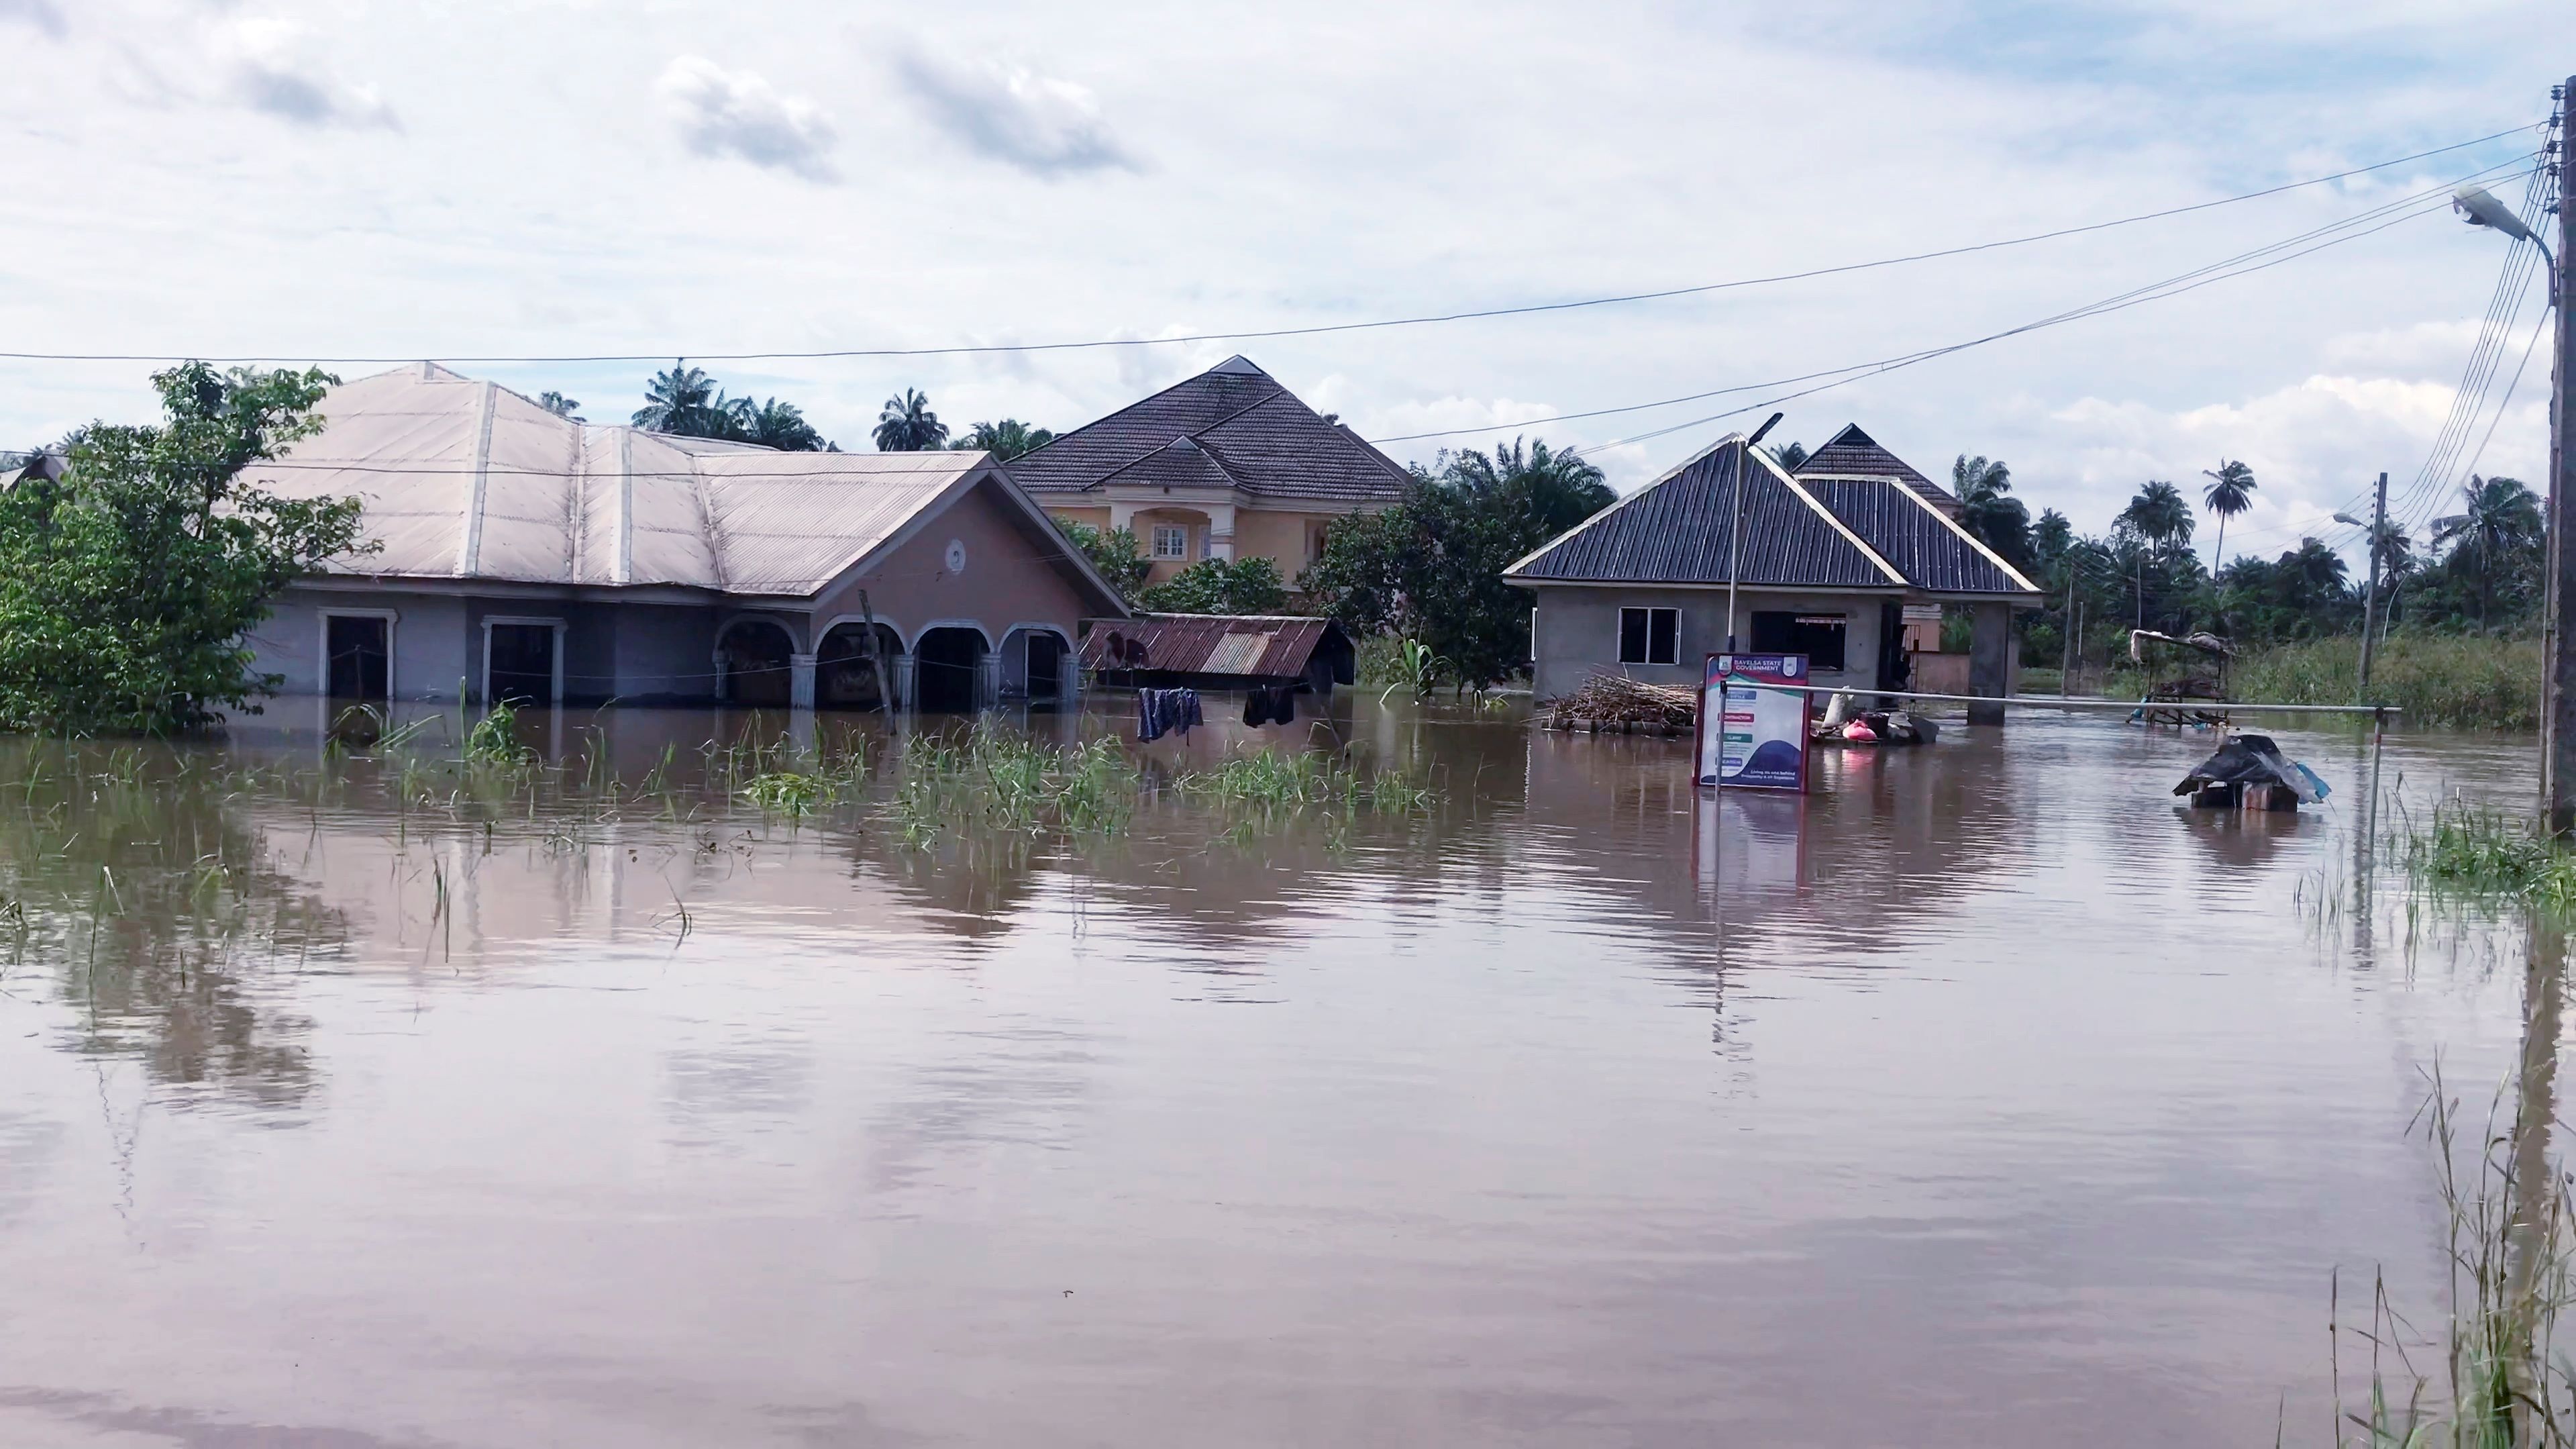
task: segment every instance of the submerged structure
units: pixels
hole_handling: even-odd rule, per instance
[[[1736,646],[1745,652],[1805,654],[1816,686],[1895,690],[1918,687],[1904,638],[1907,608],[1965,607],[1973,620],[1968,693],[1999,698],[2009,693],[2017,661],[2011,614],[2043,602],[2036,586],[1959,524],[1955,499],[1854,428],[1847,428],[1792,475],[1738,433],[1723,439],[1514,564],[1504,578],[1533,593],[1532,651],[1535,694],[1544,699],[1567,695],[1596,673],[1615,673],[1654,683],[1696,687],[1707,655],[1727,649],[1730,579],[1737,581]],[[1999,706],[1971,706],[1972,722],[2000,722]]]
[[[1079,689],[1071,658],[1081,619],[1125,616],[1125,605],[1034,501],[983,452],[801,453],[574,421],[508,389],[424,363],[334,386],[322,401],[323,431],[245,473],[256,486],[289,497],[358,496],[364,503],[360,532],[373,546],[291,586],[250,640],[257,670],[283,676],[284,692],[360,701],[487,700],[975,709],[1009,697],[1051,701]]]
[[[1351,640],[1333,620],[1299,616],[1238,616],[1143,613],[1123,618],[1086,621],[1079,662],[1096,683],[1105,688],[1183,688],[1224,691],[1289,689],[1328,700],[1335,686],[1355,683],[1356,652]]]

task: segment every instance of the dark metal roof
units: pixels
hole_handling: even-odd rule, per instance
[[[1411,475],[1347,429],[1321,417],[1259,368],[1239,357],[1053,440],[1006,465],[1013,480],[1039,497],[1094,490],[1113,483],[1238,489],[1255,496],[1391,503],[1400,497]],[[1206,454],[1211,463],[1157,456],[1184,440]]]
[[[1728,582],[1736,476],[1747,460],[1742,437],[1733,436],[1519,562],[1505,575],[1510,580],[1717,584]],[[1902,589],[1906,581],[1889,575],[1776,470],[1757,459],[1751,467],[1744,492],[1745,540],[1739,579],[1748,586]]]
[[[2027,593],[2025,585],[1977,547],[1956,524],[1906,493],[1906,485],[1897,479],[1799,479],[1799,486],[1815,497],[1918,588],[1938,592],[1987,593]]]
[[[1334,639],[1344,651],[1351,647],[1339,627],[1328,619],[1297,616],[1235,616],[1144,613],[1130,618],[1086,621],[1079,656],[1083,668],[1096,672],[1156,671],[1185,674],[1287,679],[1304,675],[1318,646]]]
[[[1809,455],[1791,473],[1801,479],[1822,476],[1884,478],[1900,481],[1955,516],[1962,506],[1959,499],[1884,448],[1856,425],[1848,425],[1823,446]]]

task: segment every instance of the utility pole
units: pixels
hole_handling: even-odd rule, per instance
[[[2367,703],[2371,670],[2381,571],[2382,542],[2387,535],[2386,503],[2388,474],[2383,471],[2378,476],[2373,522],[2368,540],[2369,570],[2359,664],[2359,679],[2357,703]]]
[[[1785,415],[1776,411],[1744,442],[1736,469],[1733,493],[1733,518],[1730,530],[1730,558],[1726,630],[1726,652],[1733,655],[1737,650],[1737,599],[1740,582],[1740,564],[1745,513],[1744,491],[1748,477],[1756,465],[1755,452],[1763,438]]]
[[[2061,697],[2070,696],[2073,671],[2076,621],[2076,597],[2075,593],[2076,575],[2073,553],[2071,549],[2067,556],[2068,575],[2066,602],[2063,621],[2065,636],[2063,642],[2061,676]]]
[[[2569,299],[2576,286],[2570,255],[2576,253],[2576,170],[2576,145],[2570,145],[2567,111],[2576,95],[2576,75],[2554,90],[2553,152],[2543,157],[2557,171],[2557,245],[2552,267],[2551,298],[2556,308],[2552,379],[2548,501],[2548,577],[2544,625],[2547,663],[2542,728],[2543,823],[2550,835],[2564,837],[2576,828],[2576,529],[2568,515],[2576,503],[2576,480],[2570,477],[2569,440],[2576,431],[2576,404],[2571,404],[2571,374],[2576,374],[2576,328],[2569,319]]]

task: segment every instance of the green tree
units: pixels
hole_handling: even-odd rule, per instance
[[[2218,470],[2204,470],[2204,475],[2213,480],[2204,491],[2204,504],[2219,518],[2219,529],[2212,562],[2213,572],[2224,570],[2224,536],[2227,522],[2250,507],[2250,496],[2259,486],[2250,465],[2234,460],[2223,460]]]
[[[1151,563],[1144,555],[1135,533],[1128,528],[1104,529],[1080,521],[1059,518],[1054,521],[1069,543],[1080,550],[1125,603],[1134,604],[1150,573]]]
[[[1963,504],[1961,525],[2017,569],[2030,563],[2030,518],[2025,504],[2009,496],[2011,484],[2008,466],[2002,461],[1960,454],[1953,463],[1953,490]]]
[[[2178,488],[2170,482],[2152,480],[2144,484],[2118,517],[2117,522],[2160,551],[2169,551],[2188,543],[2194,529],[2194,519],[2188,502]]]
[[[907,387],[900,396],[888,398],[872,436],[879,451],[924,451],[944,447],[950,432],[930,408],[926,395]]]
[[[540,394],[536,400],[540,407],[556,415],[577,422],[585,421],[579,414],[580,402],[554,390],[546,390]]]
[[[1767,451],[1783,471],[1793,473],[1810,456],[1810,452],[1801,444],[1793,441],[1770,447]]]
[[[1440,455],[1435,471],[1418,469],[1402,501],[1380,513],[1343,519],[1328,535],[1323,556],[1299,581],[1345,627],[1367,635],[1396,631],[1418,639],[1445,660],[1459,682],[1482,688],[1527,670],[1529,597],[1502,580],[1505,567],[1615,501],[1599,470],[1577,454],[1516,442],[1489,455],[1475,450]]]
[[[715,381],[701,369],[685,366],[685,359],[678,359],[671,368],[648,379],[645,406],[632,414],[632,424],[646,430],[686,436],[725,436],[727,418]]]
[[[253,675],[245,637],[284,585],[331,557],[358,552],[358,500],[289,500],[243,483],[242,472],[320,427],[313,409],[335,379],[321,372],[220,371],[193,362],[153,377],[167,417],[159,426],[94,425],[75,436],[59,480],[32,477],[0,492],[0,728],[75,733],[176,731],[204,725],[276,688],[278,677]]]
[[[998,421],[977,422],[963,435],[952,440],[947,446],[955,449],[987,451],[996,461],[1008,462],[1047,444],[1055,436],[1049,429],[1030,426],[1016,419],[1005,418]]]
[[[785,451],[827,451],[830,446],[794,405],[781,402],[773,397],[755,406],[748,398],[731,400],[730,416],[738,439]]]
[[[1190,565],[1163,583],[1144,590],[1136,600],[1141,607],[1154,612],[1239,615],[1283,613],[1288,603],[1287,585],[1274,562],[1261,556],[1238,560],[1208,558]]]
[[[2460,490],[2463,512],[2436,520],[2432,539],[2436,547],[2447,547],[2446,570],[2465,585],[2476,602],[2476,626],[2483,631],[2499,624],[2498,594],[2509,596],[2538,572],[2544,537],[2544,514],[2539,496],[2518,480],[2503,477],[2473,478]]]

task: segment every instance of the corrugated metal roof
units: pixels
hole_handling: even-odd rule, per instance
[[[1296,616],[1242,616],[1141,614],[1129,619],[1089,621],[1078,656],[1084,668],[1098,672],[1156,671],[1186,674],[1219,674],[1282,679],[1303,676],[1318,645],[1340,632],[1337,625],[1326,619]]]
[[[1936,592],[2006,593],[2031,591],[2030,583],[1978,546],[1963,528],[1897,479],[1801,479],[1797,485],[1819,500],[1918,588]]]
[[[1802,480],[1812,477],[1883,478],[1899,480],[1955,517],[1962,506],[1960,499],[1884,448],[1855,424],[1847,426],[1798,465],[1791,473]]]
[[[512,391],[422,363],[333,387],[322,401],[323,430],[247,474],[261,487],[287,497],[359,496],[364,504],[362,530],[382,551],[340,567],[370,575],[485,579],[591,585],[680,585],[737,592],[798,595],[817,591],[974,473],[1006,491],[1016,487],[979,452],[798,453],[565,420]]]
[[[1392,502],[1401,496],[1411,475],[1351,432],[1315,413],[1274,379],[1239,356],[1056,439],[1008,464],[1015,481],[1040,496],[1087,491],[1118,483],[1236,488],[1253,496]],[[1182,439],[1197,445],[1213,462],[1165,452]]]
[[[1709,584],[1728,581],[1737,478],[1749,452],[1740,433],[1732,435],[1517,563],[1505,574],[1510,580]],[[1908,581],[1876,558],[1768,460],[1754,453],[1743,493],[1745,528],[1740,578],[1747,585],[1880,589],[1904,588]]]

